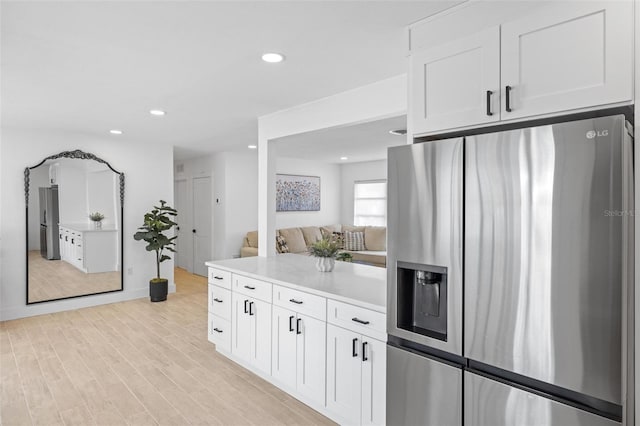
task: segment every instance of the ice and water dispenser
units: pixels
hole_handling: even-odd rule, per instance
[[[418,264],[398,261],[397,266],[397,326],[401,329],[435,338],[447,342],[447,267]]]

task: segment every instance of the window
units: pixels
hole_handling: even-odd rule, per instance
[[[387,196],[387,184],[386,180],[376,180],[374,181],[356,181],[354,185],[354,226],[386,226]]]

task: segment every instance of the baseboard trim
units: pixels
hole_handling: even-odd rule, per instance
[[[149,297],[149,289],[145,287],[128,291],[116,292],[48,302],[45,302],[32,305],[26,305],[5,308],[0,310],[0,321],[5,321],[72,310],[120,302],[142,298]],[[170,283],[168,289],[169,293],[176,293],[176,288],[175,283]]]

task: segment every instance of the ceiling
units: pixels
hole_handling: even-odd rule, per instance
[[[327,129],[284,137],[275,140],[277,156],[310,160],[328,163],[347,163],[380,160],[387,158],[387,148],[400,145],[406,144],[406,136],[391,135],[388,131],[401,129],[406,130],[406,115],[354,125]],[[341,157],[347,157],[347,160],[341,160]]]
[[[4,128],[32,128],[111,138],[133,143],[174,144],[176,159],[182,159],[219,151],[243,149],[257,140],[257,117],[407,72],[406,29],[408,24],[457,4],[460,0],[426,1],[394,1],[65,1],[3,1],[1,5],[0,88],[2,95],[2,124]],[[282,52],[287,58],[282,64],[266,64],[259,57],[266,51]],[[152,117],[148,111],[154,107],[168,112],[164,117]],[[123,135],[109,135],[109,129],[122,129]]]

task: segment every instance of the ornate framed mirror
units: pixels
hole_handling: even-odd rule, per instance
[[[123,234],[124,174],[116,170],[106,161],[90,153],[74,150],[53,155],[24,170],[25,207],[26,215],[26,268],[27,272],[26,303],[31,304],[118,291],[123,291]]]

